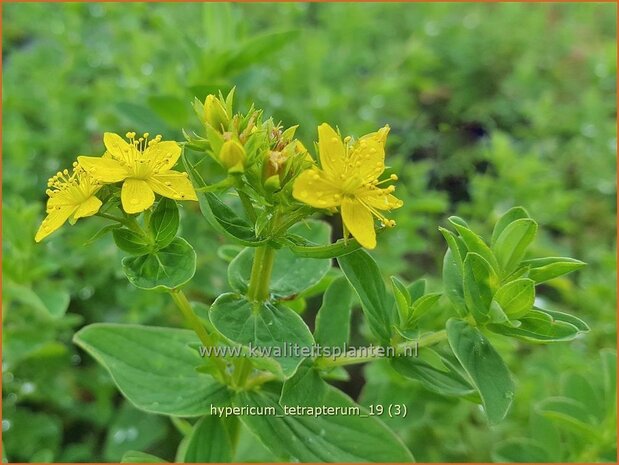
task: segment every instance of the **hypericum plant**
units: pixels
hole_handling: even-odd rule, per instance
[[[97,235],[111,232],[117,246],[128,255],[121,266],[130,283],[141,289],[167,291],[193,330],[116,324],[93,324],[78,331],[74,341],[106,368],[125,397],[141,410],[171,416],[188,434],[179,447],[177,461],[222,462],[234,460],[241,421],[276,456],[285,460],[343,462],[366,461],[412,461],[411,451],[379,420],[381,415],[407,415],[399,405],[361,407],[327,381],[346,377],[343,366],[387,358],[399,375],[416,380],[439,395],[460,397],[482,405],[490,424],[503,420],[514,398],[514,383],[507,367],[487,336],[513,338],[539,343],[571,340],[589,328],[577,317],[536,306],[535,287],[541,283],[582,267],[582,261],[558,257],[525,259],[525,250],[535,237],[537,225],[521,207],[512,208],[500,218],[488,244],[458,217],[449,218],[454,231],[440,228],[448,244],[443,270],[444,290],[452,315],[439,330],[425,326],[442,294],[427,292],[423,279],[409,285],[392,276],[390,293],[373,258],[364,250],[376,247],[376,232],[396,225],[382,213],[403,205],[383,183],[398,180],[394,174],[379,182],[385,170],[385,147],[389,126],[357,139],[342,136],[326,123],[318,127],[317,162],[295,136],[295,127],[285,129],[252,107],[246,114],[234,113],[232,92],[226,98],[209,95],[203,103],[196,100],[194,107],[204,127],[204,135],[186,134],[186,142],[179,143],[127,133],[128,141],[115,134],[104,134],[105,153],[100,157],[79,156],[70,173],[61,171],[49,181],[48,215],[35,237],[38,242],[65,223],[96,214],[112,222]],[[231,291],[221,295],[209,306],[190,302],[181,289],[196,271],[196,252],[179,234],[179,201],[197,201],[204,216],[213,228],[244,248],[231,259],[227,275]],[[361,303],[371,344],[368,350],[348,350],[353,290]],[[313,334],[294,307],[301,296],[324,292]],[[341,213],[345,236],[332,244],[330,226],[312,215]],[[206,156],[221,164],[222,180],[200,171]],[[235,192],[241,215],[223,195]],[[157,459],[134,452],[125,458],[130,461]],[[197,418],[196,423],[182,422],[178,417]],[[183,171],[173,170],[181,159]],[[336,257],[339,267],[332,267],[331,259]]]

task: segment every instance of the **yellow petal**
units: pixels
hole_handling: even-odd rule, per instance
[[[153,191],[146,181],[140,179],[128,178],[123,184],[121,194],[121,200],[123,209],[125,212],[130,214],[139,213],[149,208],[154,202],[155,197]]]
[[[376,246],[376,236],[373,217],[370,211],[359,202],[354,200],[346,199],[341,206],[341,213],[344,224],[346,228],[359,243],[364,247],[368,249],[374,249]]]
[[[344,173],[346,165],[346,156],[345,147],[341,138],[333,128],[326,123],[322,123],[318,128],[318,135],[319,155],[322,169],[328,174],[334,176],[338,176]]]
[[[127,141],[117,134],[113,133],[106,132],[104,135],[104,144],[107,150],[111,156],[118,160],[128,160],[129,155],[133,153],[135,149]]]
[[[97,213],[102,204],[101,200],[93,195],[80,204],[77,209],[73,215],[73,219],[77,220],[79,218],[91,216]]]
[[[297,177],[293,185],[293,197],[298,200],[316,208],[327,208],[339,206],[341,202],[341,196],[339,188],[335,186],[327,180],[324,172],[316,168],[312,168],[304,171]]]
[[[377,179],[385,170],[385,163],[384,165],[385,155],[384,146],[380,139],[372,137],[364,137],[357,142],[352,149],[350,156],[350,161],[355,169],[355,173],[363,179],[369,181]]]
[[[190,200],[197,201],[197,195],[186,173],[184,173],[173,171],[167,171],[166,173],[152,176],[147,182],[153,191],[165,197],[177,200]]]
[[[175,141],[163,141],[154,144],[147,147],[144,153],[144,157],[149,161],[151,166],[155,167],[159,172],[163,172],[172,168],[178,160],[181,154],[181,148]]]
[[[65,191],[61,191],[59,192],[55,192],[52,197],[49,198],[46,205],[48,211],[56,207],[60,207],[67,206],[76,207],[77,203],[71,194],[71,192]]]
[[[127,178],[130,174],[127,168],[119,163],[117,160],[110,158],[79,156],[78,161],[79,165],[89,174],[98,181],[106,183],[113,183],[121,181]]]
[[[401,207],[404,203],[399,199],[386,191],[388,189],[383,189],[375,188],[377,189],[363,191],[356,194],[363,202],[379,210],[392,210]]]
[[[375,132],[367,134],[361,137],[360,139],[366,139],[371,138],[376,140],[382,144],[384,146],[385,143],[388,135],[390,131],[390,127],[389,125],[385,125],[384,127]]]
[[[58,206],[48,210],[48,215],[43,221],[35,236],[35,241],[39,242],[46,237],[61,227],[73,213],[77,208],[74,206]]]

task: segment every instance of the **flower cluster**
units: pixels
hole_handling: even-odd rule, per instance
[[[196,190],[186,173],[172,170],[182,153],[181,145],[209,156],[224,168],[228,178],[210,185],[199,186],[202,190],[221,191],[234,188],[247,211],[250,220],[256,222],[256,231],[260,230],[261,218],[279,217],[280,223],[288,226],[317,210],[341,213],[345,239],[351,235],[365,248],[371,249],[376,246],[375,217],[383,227],[395,227],[395,222],[385,216],[384,212],[401,207],[402,202],[393,195],[396,186],[383,184],[398,179],[395,174],[379,182],[385,170],[385,144],[389,130],[388,126],[354,140],[350,137],[343,138],[326,122],[318,127],[318,164],[306,148],[295,136],[297,126],[286,128],[271,119],[263,120],[263,113],[252,106],[247,113],[233,113],[234,90],[225,97],[210,95],[202,102],[196,99],[194,108],[204,128],[204,136],[185,134],[187,141],[181,144],[173,141],[162,141],[161,135],[150,139],[148,132],[137,138],[134,132],[126,133],[126,140],[114,133],[105,133],[103,139],[106,150],[102,157],[79,156],[71,174],[65,169],[49,181],[47,216],[36,235],[36,241],[43,239],[69,220],[73,223],[80,218],[97,214],[105,202],[95,196],[105,184],[120,190],[119,195],[109,196],[112,200],[120,198],[119,206],[124,215],[135,215],[150,209],[154,203],[156,194],[175,200],[197,200]]]
[[[148,141],[148,132],[136,140],[135,133],[131,132],[126,135],[128,141],[113,133],[104,133],[105,153],[100,157],[79,156],[71,174],[66,170],[57,173],[48,183],[47,215],[34,238],[38,242],[58,229],[69,219],[73,224],[79,218],[95,215],[104,203],[94,195],[106,184],[112,185],[122,182],[120,197],[123,211],[127,214],[135,214],[145,211],[153,205],[156,193],[162,196],[176,200],[197,200],[196,192],[185,173],[172,170],[181,155],[181,148],[175,141],[162,141],[159,135]]]

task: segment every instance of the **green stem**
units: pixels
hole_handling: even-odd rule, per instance
[[[189,301],[181,289],[170,290],[169,293],[176,305],[181,311],[185,319],[197,335],[200,340],[205,347],[214,347],[215,343],[200,320],[194,312]],[[224,379],[226,378],[226,366],[224,361],[219,357],[211,353],[209,357],[217,368]]]
[[[264,246],[256,248],[255,255],[252,267],[247,296],[251,301],[265,301],[269,296],[269,287],[275,254],[275,250],[272,248],[267,246]]]
[[[379,348],[365,356],[348,356],[346,355],[334,358],[326,358],[322,357],[316,360],[316,365],[322,368],[330,368],[339,366],[343,366],[368,362],[373,361],[384,356],[386,349]],[[447,334],[445,329],[437,332],[426,335],[416,340],[403,342],[394,346],[396,355],[401,355],[412,348],[416,349],[433,345],[447,339]]]
[[[175,428],[183,435],[186,436],[192,433],[192,425],[188,421],[178,417],[171,416],[170,419]]]
[[[147,237],[135,218],[133,217],[124,217],[126,218],[119,217],[105,213],[100,213],[100,212],[95,215],[97,216],[117,222],[139,234],[142,236]]]
[[[234,377],[234,383],[237,387],[242,388],[245,384],[248,377],[253,367],[251,361],[246,358],[242,357],[238,362],[235,368]]]

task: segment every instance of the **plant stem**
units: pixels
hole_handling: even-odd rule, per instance
[[[97,216],[117,222],[139,234],[142,236],[147,237],[144,231],[139,225],[134,217],[129,217],[123,218],[112,215],[105,213],[100,213],[100,212],[95,215]]]
[[[273,248],[266,246],[261,246],[256,249],[253,263],[251,273],[247,296],[251,301],[264,301],[268,298],[270,281],[275,255],[275,251]]]
[[[269,246],[256,247],[248,288],[247,296],[250,301],[257,302],[262,302],[268,299],[270,292],[270,283],[275,255],[275,250]],[[247,389],[251,383],[247,383],[247,379],[253,367],[251,361],[243,357],[235,366],[234,383],[236,387]]]
[[[349,356],[345,355],[333,358],[320,357],[316,362],[317,366],[324,368],[328,368],[363,363],[372,361],[385,356],[385,349],[379,348],[365,356]],[[447,334],[445,330],[441,330],[427,335],[416,340],[403,342],[393,346],[395,350],[395,355],[401,355],[412,348],[416,349],[433,345],[447,339]]]
[[[188,324],[189,324],[200,340],[205,347],[214,347],[215,343],[200,320],[194,312],[189,301],[181,289],[176,289],[169,291],[169,293],[176,305],[180,310]],[[221,374],[224,379],[226,378],[226,366],[224,361],[219,357],[211,353],[209,357]]]
[[[245,385],[247,378],[251,372],[253,366],[250,360],[242,356],[238,362],[235,368],[234,377],[234,382],[236,386],[241,388]]]

